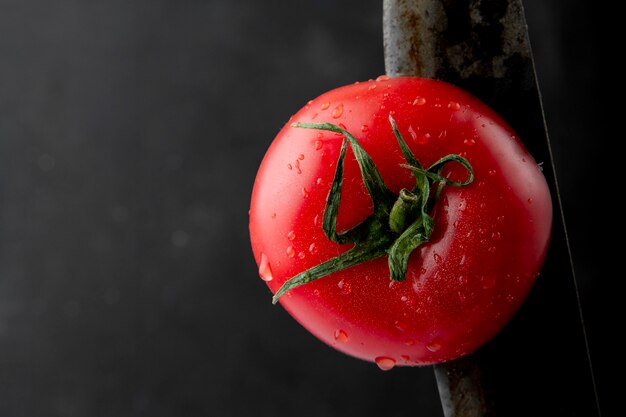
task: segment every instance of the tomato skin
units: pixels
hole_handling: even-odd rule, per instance
[[[327,122],[340,125],[355,136],[374,161],[388,187],[396,193],[415,184],[411,172],[400,164],[406,164],[387,118],[391,114],[408,145],[423,166],[428,166],[447,154],[458,154],[470,161],[476,179],[465,188],[445,187],[432,213],[436,225],[431,240],[412,253],[405,282],[391,282],[386,258],[377,259],[330,275],[292,290],[280,298],[280,303],[301,324],[322,341],[347,354],[379,364],[383,369],[395,365],[425,365],[450,360],[474,351],[500,331],[520,307],[538,276],[549,242],[553,210],[548,186],[537,164],[505,122],[478,99],[446,83],[413,77],[381,78],[342,87],[321,95],[296,113],[277,135],[259,168],[252,195],[250,214],[251,245],[261,274],[273,294],[288,279],[349,249],[351,245],[334,244],[323,233],[321,223],[343,136],[331,132],[291,127],[291,122]],[[372,202],[364,187],[356,161],[350,150],[345,162],[344,183],[337,224],[338,230],[350,229],[372,213]],[[452,178],[463,180],[465,172],[459,166],[447,168]]]

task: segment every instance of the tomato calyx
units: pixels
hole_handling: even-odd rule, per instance
[[[322,228],[329,240],[339,244],[354,244],[352,248],[341,254],[296,275],[285,282],[273,296],[273,304],[277,303],[278,299],[288,291],[328,275],[387,255],[391,281],[402,281],[406,279],[409,257],[416,248],[429,241],[433,232],[434,222],[430,214],[441,192],[446,185],[463,187],[471,183],[474,177],[473,169],[468,161],[459,155],[449,154],[440,159],[427,169],[423,168],[404,140],[393,118],[389,116],[390,124],[406,162],[401,166],[412,171],[416,183],[412,190],[402,189],[397,196],[388,188],[370,156],[352,134],[339,126],[329,123],[293,123],[292,127],[330,131],[344,136],[331,188],[327,199],[323,217]],[[359,166],[364,185],[373,203],[373,213],[362,222],[349,230],[338,232],[336,225],[342,191],[344,162],[349,145]],[[444,166],[451,162],[458,163],[467,170],[468,176],[465,181],[457,182],[441,175]]]

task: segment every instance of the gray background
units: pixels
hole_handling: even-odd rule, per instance
[[[0,416],[242,416],[265,415],[331,416],[401,416],[438,415],[440,409],[431,368],[399,369],[383,373],[372,365],[343,356],[315,340],[278,307],[271,306],[269,292],[258,277],[248,242],[247,213],[250,193],[257,166],[278,129],[303,103],[330,88],[383,74],[381,8],[379,1],[140,0],[136,1],[0,0]],[[599,328],[602,277],[600,231],[588,226],[588,205],[581,200],[581,187],[591,185],[586,168],[598,161],[607,132],[600,103],[602,61],[595,46],[602,37],[598,13],[583,1],[537,0],[525,2],[589,336],[599,387],[603,389],[605,335]]]

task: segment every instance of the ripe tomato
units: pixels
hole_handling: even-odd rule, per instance
[[[351,133],[373,161],[388,189],[396,195],[415,186],[415,180],[390,123],[390,115],[410,150],[424,168],[449,154],[458,155],[470,163],[475,179],[465,187],[446,186],[428,210],[433,222],[432,236],[410,254],[404,281],[392,281],[386,255],[329,274],[288,291],[278,300],[297,321],[325,343],[352,356],[377,363],[383,370],[398,365],[424,365],[450,360],[474,351],[493,337],[508,322],[528,294],[540,270],[547,248],[551,231],[552,207],[548,187],[539,167],[509,127],[499,116],[476,98],[451,85],[437,81],[411,77],[381,78],[338,88],[307,103],[278,134],[263,159],[253,189],[250,214],[251,243],[260,274],[274,294],[289,279],[351,249],[355,245],[330,241],[322,227],[327,202],[338,164],[343,165],[341,197],[335,223],[338,233],[358,225],[374,213],[374,206],[355,157],[354,145],[348,148],[343,162],[340,158],[345,137],[340,133],[320,129],[295,127],[292,123],[331,123]],[[468,173],[460,164],[447,164],[440,175],[461,181]]]

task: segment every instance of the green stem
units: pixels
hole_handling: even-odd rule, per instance
[[[293,123],[294,127],[324,130],[342,134],[344,137],[333,181],[326,203],[322,227],[329,240],[338,243],[354,243],[354,247],[340,255],[319,264],[287,280],[279,289],[273,297],[273,304],[286,292],[320,278],[374,259],[387,255],[391,279],[395,281],[405,280],[410,256],[417,247],[429,241],[434,227],[434,221],[428,213],[445,185],[462,187],[471,183],[474,178],[473,168],[466,159],[454,154],[444,156],[427,169],[423,168],[404,140],[392,116],[388,118],[393,131],[407,164],[402,166],[412,171],[416,181],[415,187],[410,191],[403,188],[397,196],[386,186],[372,159],[354,136],[341,127],[328,123]],[[360,224],[346,231],[337,232],[336,225],[341,197],[345,159],[348,145],[350,146],[360,169],[363,182],[373,203],[374,212]],[[449,162],[457,162],[468,171],[468,178],[462,182],[453,181],[440,175],[444,167]],[[436,192],[431,196],[432,187],[436,187]]]

